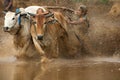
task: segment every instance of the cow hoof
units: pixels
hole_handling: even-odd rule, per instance
[[[41,63],[45,63],[49,62],[49,59],[46,57],[41,57]]]
[[[16,59],[20,59],[21,57],[22,56],[16,55],[15,54]]]

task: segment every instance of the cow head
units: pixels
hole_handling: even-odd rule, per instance
[[[49,17],[53,16],[51,14],[50,16],[48,12],[44,12],[40,7],[37,11],[37,13],[35,15],[31,14],[34,16],[33,21],[35,22],[34,26],[35,26],[36,33],[36,37],[38,40],[42,40],[44,35],[44,30],[46,29],[44,29],[46,25],[46,23],[48,19],[48,17]]]
[[[40,9],[39,9],[35,17],[36,24],[36,28],[37,38],[38,40],[42,40],[43,39],[44,31],[43,27],[44,29],[45,17],[42,13]]]
[[[13,33],[18,31],[17,30],[20,28],[21,22],[21,17],[25,16],[23,17],[27,16],[27,13],[23,13],[23,12],[19,10],[19,12],[13,12],[9,11],[5,13],[5,16],[3,29],[5,32]],[[21,9],[22,11],[22,8]]]
[[[17,22],[18,17],[19,16],[14,13],[15,12],[10,12],[10,11],[6,13],[5,16],[4,25],[3,29],[5,32],[9,32],[13,29]]]

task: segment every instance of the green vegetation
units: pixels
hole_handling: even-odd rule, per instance
[[[104,4],[108,4],[109,0],[100,0],[100,2]]]
[[[89,0],[72,0],[70,1],[77,2],[87,2]]]
[[[77,2],[87,2],[91,1],[92,2],[91,0],[70,0],[68,1]],[[95,0],[104,4],[106,4],[110,1],[108,0]]]

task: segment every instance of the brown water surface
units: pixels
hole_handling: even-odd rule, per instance
[[[94,58],[74,60],[62,59],[56,59],[49,63],[43,64],[42,64],[38,61],[16,61],[13,57],[6,60],[0,60],[0,80],[120,80],[120,60],[116,58]]]

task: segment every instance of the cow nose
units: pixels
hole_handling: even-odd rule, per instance
[[[4,32],[5,31],[8,31],[9,27],[3,27]]]
[[[37,38],[39,40],[43,40],[43,35],[38,35]]]

